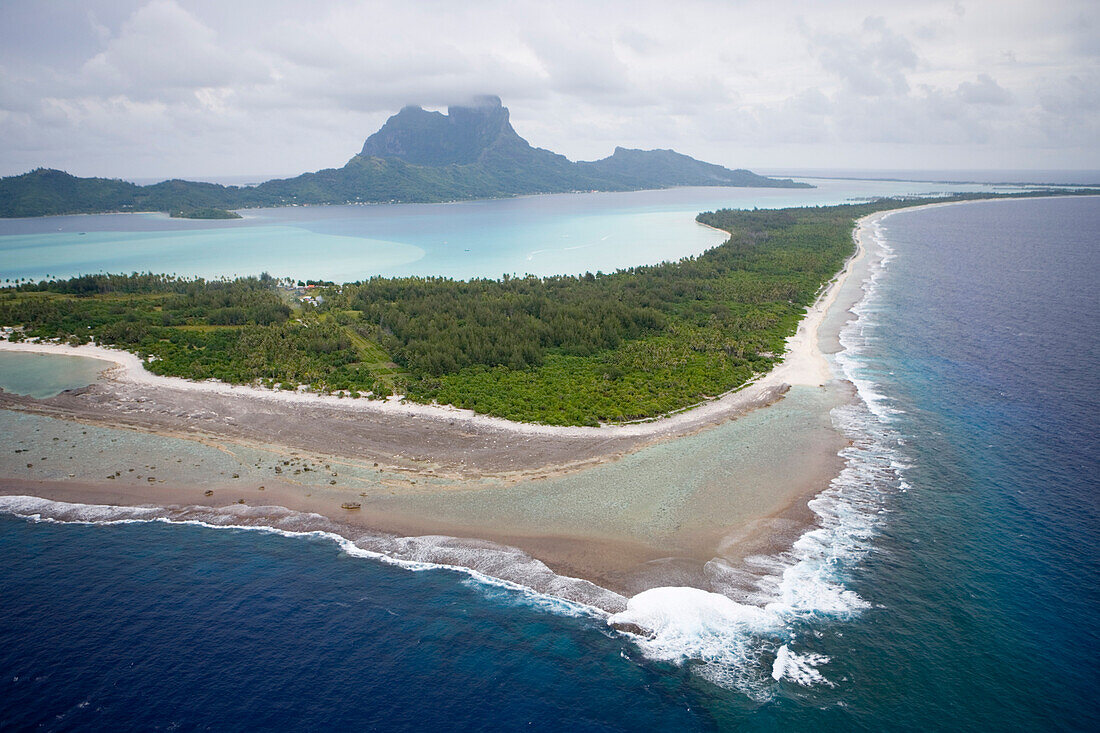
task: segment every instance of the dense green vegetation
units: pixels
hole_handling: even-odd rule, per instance
[[[147,368],[154,373],[197,379],[213,378],[232,383],[261,382],[269,386],[307,384],[349,387],[348,379],[369,390],[375,380],[370,373],[354,364],[359,361],[347,333],[330,318],[291,319],[292,309],[269,276],[224,280],[184,279],[160,275],[138,274],[125,276],[97,275],[25,285],[0,291],[0,323],[25,325],[24,337],[60,338],[74,344],[91,341],[118,346],[152,359]]]
[[[148,369],[159,374],[291,388],[307,384],[318,390],[382,396],[397,392],[417,401],[438,401],[512,419],[559,424],[584,424],[641,419],[680,409],[735,388],[773,366],[805,310],[852,252],[853,220],[873,211],[927,202],[914,200],[828,207],[703,213],[698,220],[731,233],[729,241],[694,258],[602,274],[461,281],[438,278],[377,278],[341,286],[319,285],[308,292],[322,297],[320,306],[298,303],[303,292],[266,276],[233,280],[193,280],[157,275],[100,275],[24,284],[0,290],[0,325],[23,327],[14,338],[37,337],[117,345],[152,359]]]
[[[665,150],[646,151],[617,149],[613,155],[600,161],[576,163],[549,151],[533,147],[510,126],[508,111],[497,98],[490,98],[480,107],[453,107],[447,115],[407,106],[367,140],[362,151],[343,166],[243,187],[175,180],[144,186],[113,179],[75,177],[58,170],[40,169],[0,179],[0,218],[115,211],[167,211],[193,218],[228,218],[228,210],[253,207],[374,202],[433,202],[584,190],[619,191],[689,185],[778,187],[809,187],[803,183],[762,177],[745,170],[732,170]]]
[[[242,218],[239,213],[211,207],[204,207],[193,209],[176,209],[169,212],[171,217],[176,218],[203,219],[238,219]]]

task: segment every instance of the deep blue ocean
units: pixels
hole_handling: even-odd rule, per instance
[[[844,340],[839,366],[858,384],[865,406],[835,415],[855,439],[850,476],[821,499],[817,571],[830,572],[836,601],[781,616],[785,627],[734,654],[744,676],[706,674],[708,658],[656,661],[629,637],[610,632],[601,616],[441,569],[413,570],[347,554],[329,539],[165,523],[63,524],[0,514],[0,730],[258,729],[485,730],[1095,730],[1100,728],[1100,275],[1100,197],[974,203],[894,214],[880,225],[888,255]],[[732,647],[760,630],[740,621],[718,633],[704,623],[699,632]],[[789,590],[803,564],[785,566],[783,588]]]

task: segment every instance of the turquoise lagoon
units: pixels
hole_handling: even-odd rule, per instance
[[[79,356],[0,351],[0,389],[7,392],[42,399],[50,398],[66,390],[80,388],[95,382],[101,372],[114,365],[107,361]]]
[[[441,276],[460,279],[532,274],[540,276],[614,270],[695,255],[724,241],[723,235],[694,222],[698,212],[720,208],[769,208],[837,204],[883,196],[941,195],[956,191],[988,191],[993,186],[911,182],[814,179],[815,189],[686,188],[620,193],[557,194],[444,204],[349,205],[245,210],[243,220],[201,221],[171,219],[162,214],[107,214],[0,220],[0,282],[25,278],[64,277],[92,273],[154,272],[206,277],[269,274],[345,282],[381,275]]]

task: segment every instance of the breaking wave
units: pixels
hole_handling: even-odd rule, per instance
[[[774,695],[777,684],[830,685],[827,672],[828,657],[813,649],[814,632],[822,623],[854,617],[870,605],[849,587],[850,573],[867,553],[887,511],[884,499],[906,487],[899,473],[906,467],[897,448],[903,442],[891,424],[896,412],[871,375],[869,364],[875,349],[879,283],[894,255],[877,224],[870,226],[868,246],[879,248],[862,286],[865,295],[852,310],[855,316],[841,331],[842,351],[835,357],[834,372],[856,385],[857,401],[832,410],[832,424],[848,438],[850,445],[840,452],[844,467],[828,488],[808,503],[817,518],[816,527],[799,536],[789,551],[776,556],[748,558],[741,569],[731,568],[718,559],[707,565],[710,572],[732,577],[731,588],[751,578],[751,587],[724,595],[691,588],[656,588],[630,598],[625,611],[610,616],[611,624],[651,630],[650,638],[639,638],[637,643],[650,659],[689,665],[701,676],[723,687],[735,688],[760,701]]]
[[[868,552],[886,511],[884,498],[907,488],[899,473],[906,467],[897,448],[903,442],[891,426],[895,411],[867,367],[875,348],[879,282],[894,255],[877,224],[871,226],[868,245],[879,249],[863,285],[864,294],[840,336],[842,351],[835,356],[834,372],[855,385],[859,400],[832,411],[832,422],[850,441],[841,454],[845,466],[826,489],[808,504],[817,518],[816,526],[799,537],[789,551],[777,555],[749,557],[739,569],[717,557],[704,567],[717,593],[690,587],[657,587],[628,598],[584,580],[561,576],[519,549],[485,541],[439,536],[403,537],[362,531],[322,516],[273,506],[185,507],[130,507],[67,503],[26,496],[0,496],[0,510],[35,521],[106,524],[142,522],[187,523],[213,528],[264,531],[291,537],[313,537],[331,541],[349,555],[398,565],[411,571],[443,569],[459,572],[490,597],[532,605],[556,613],[606,619],[611,626],[628,632],[648,659],[689,667],[716,685],[739,690],[755,700],[769,699],[779,684],[828,685],[828,657],[812,649],[815,628],[831,620],[851,618],[870,605],[849,587],[849,573]]]
[[[518,549],[490,542],[441,536],[402,537],[378,533],[366,533],[318,514],[297,512],[283,507],[235,505],[215,508],[198,506],[156,507],[113,506],[64,502],[29,496],[0,496],[0,511],[34,521],[106,525],[151,522],[194,525],[217,529],[251,530],[298,538],[311,537],[331,541],[349,556],[373,559],[414,571],[443,569],[467,574],[472,582],[489,589],[507,589],[510,599],[567,615],[605,617],[607,611],[625,607],[626,598],[585,580],[555,574],[544,564]]]

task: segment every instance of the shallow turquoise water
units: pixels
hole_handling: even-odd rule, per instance
[[[0,279],[63,277],[89,273],[147,271],[211,277],[260,274],[351,281],[377,275],[431,275],[457,278],[498,277],[505,273],[547,275],[603,271],[675,259],[699,253],[724,241],[724,236],[693,221],[698,212],[720,208],[772,208],[839,203],[889,195],[942,194],[952,190],[987,190],[991,187],[898,182],[814,180],[815,189],[682,188],[624,193],[546,195],[448,204],[293,207],[244,211],[245,219],[226,221],[178,221],[159,214],[93,215],[0,220]]]
[[[7,392],[41,399],[52,397],[67,389],[74,389],[92,384],[103,370],[113,366],[109,362],[83,357],[10,352],[0,351],[0,388]]]

